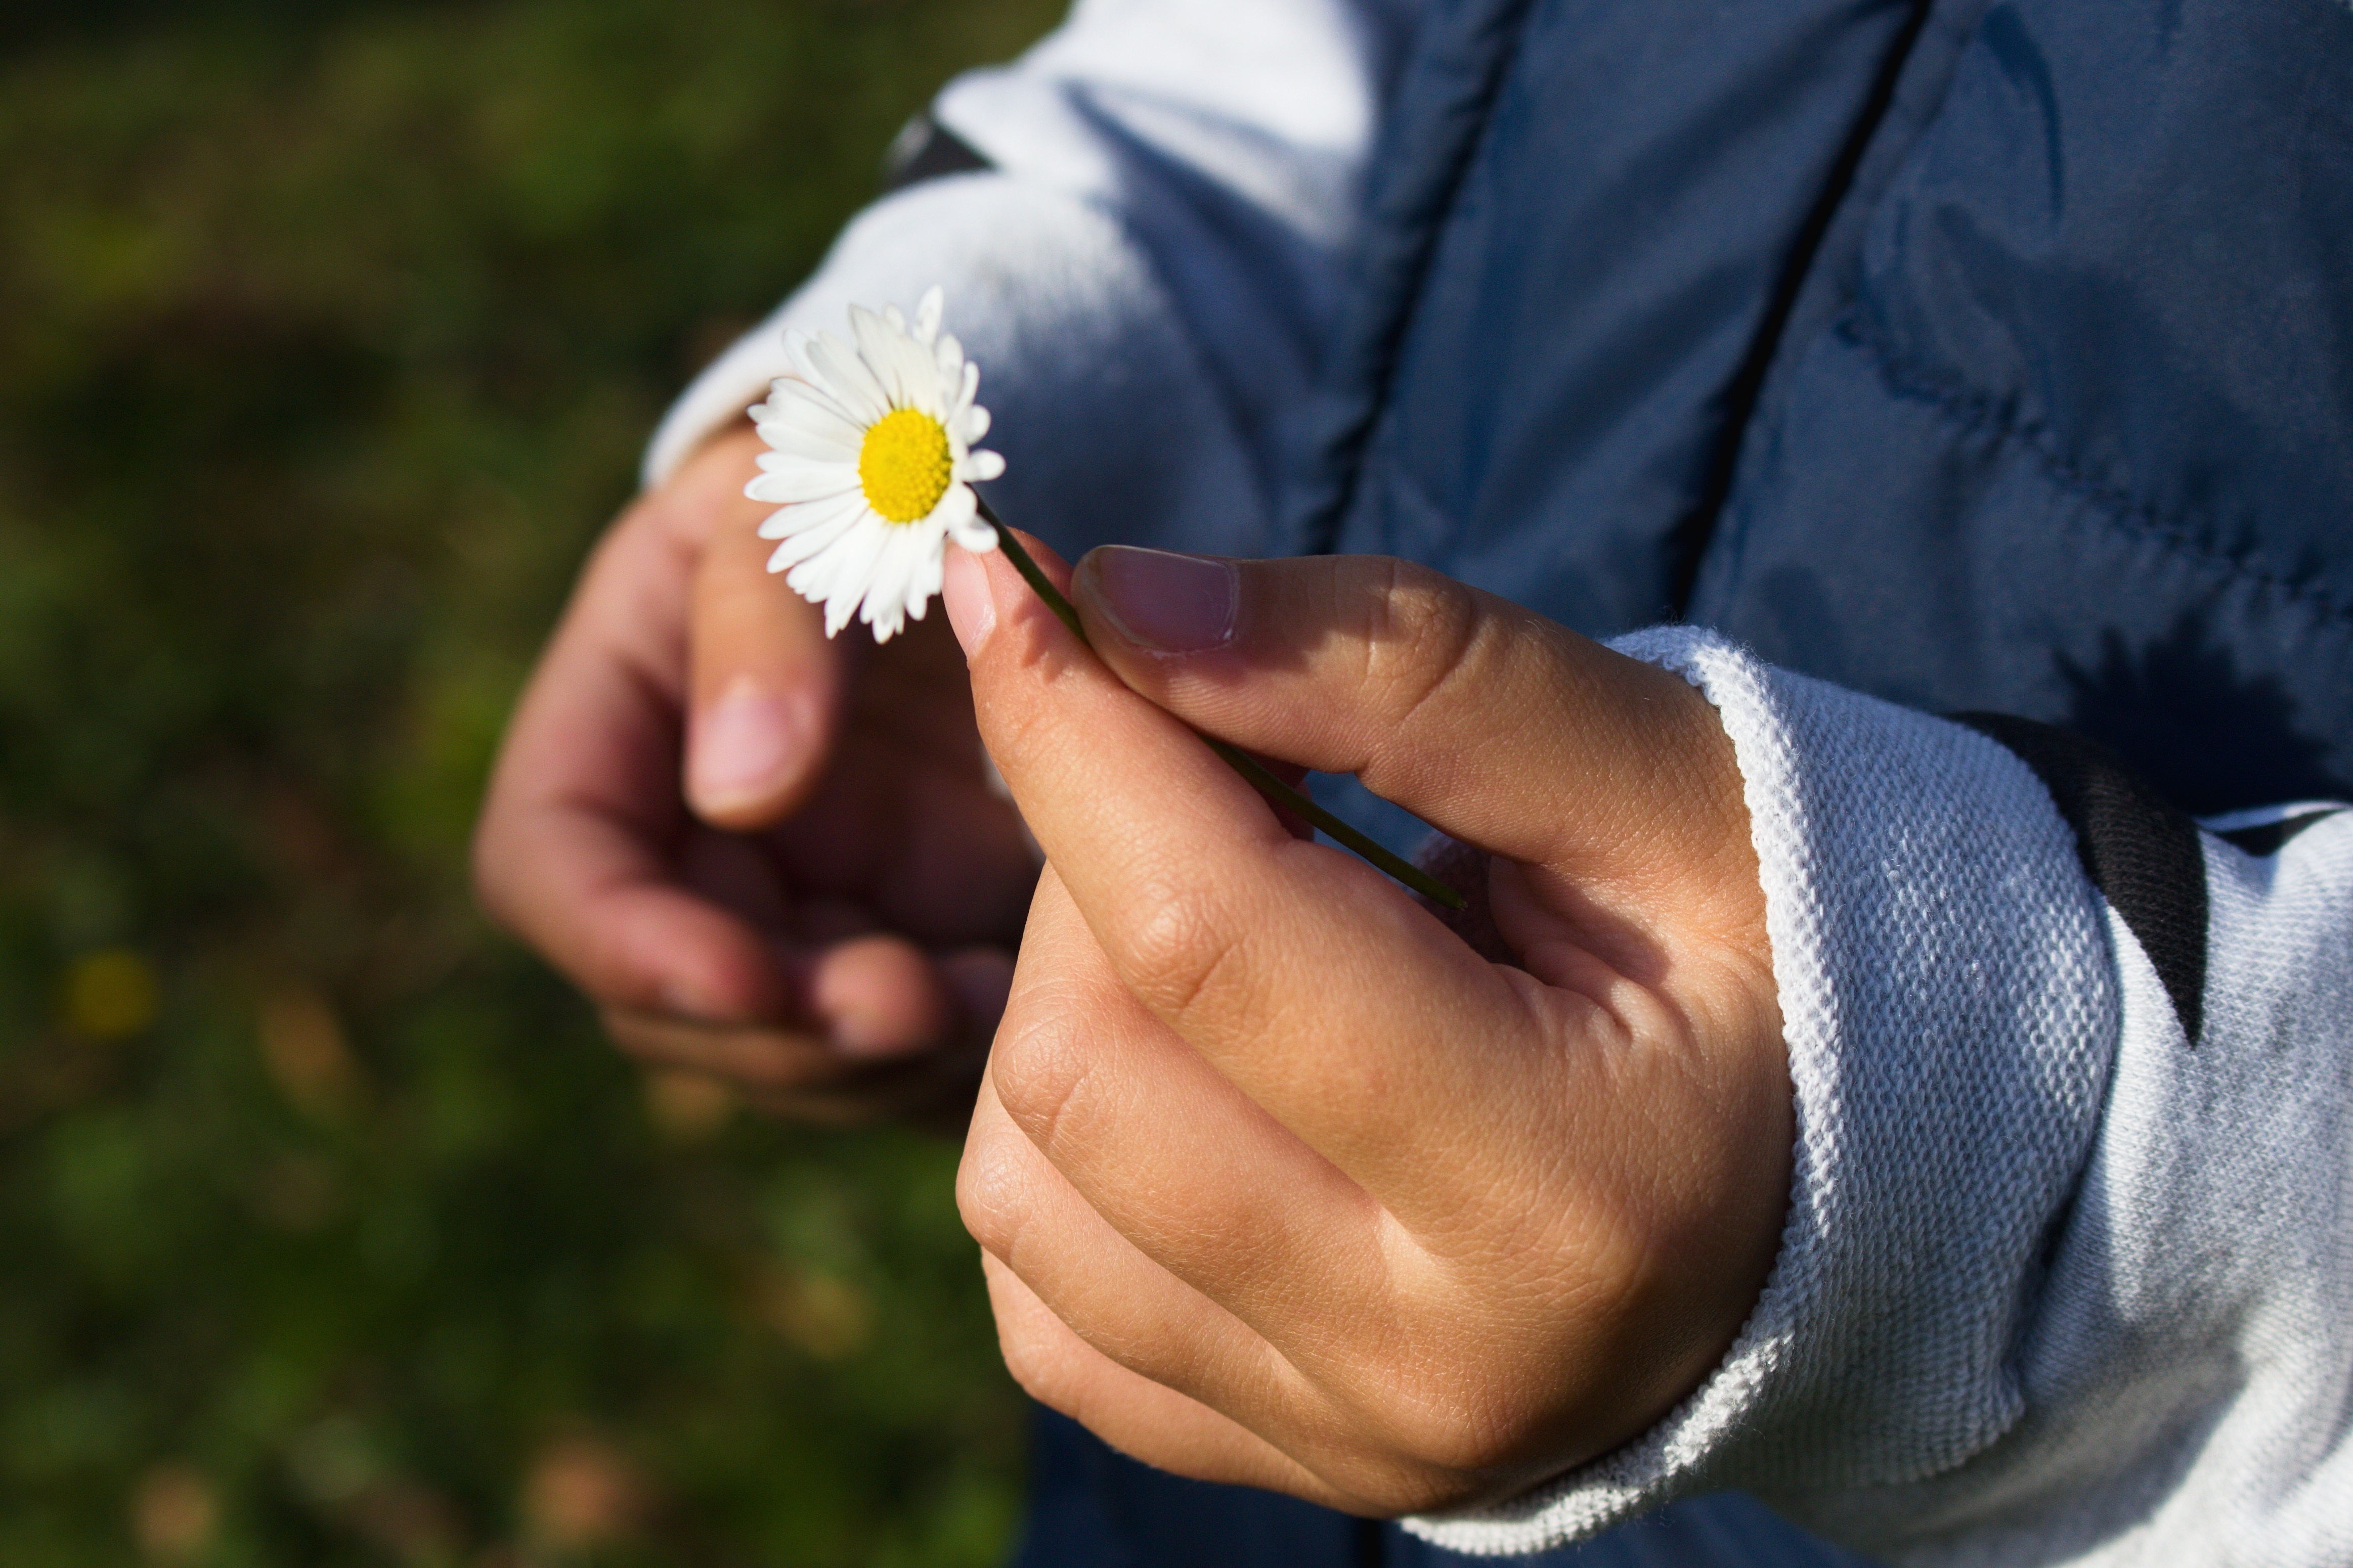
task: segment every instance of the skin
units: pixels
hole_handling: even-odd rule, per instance
[[[1151,651],[1125,635],[1097,551],[1071,589],[1099,658],[1082,648],[996,554],[951,562],[947,605],[967,652],[980,731],[1049,857],[963,1160],[958,1198],[981,1247],[1007,1363],[1029,1392],[1143,1460],[1201,1479],[1268,1487],[1364,1514],[1438,1510],[1505,1499],[1654,1425],[1721,1360],[1758,1293],[1776,1251],[1788,1179],[1793,1113],[1757,876],[1736,764],[1713,710],[1683,681],[1418,567],[1368,557],[1232,563],[1238,598],[1229,641],[1187,655]],[[1345,772],[1490,857],[1487,894],[1512,964],[1480,956],[1392,881],[1353,857],[1295,837],[1186,726],[1324,772]]]
[[[970,678],[936,617],[883,649],[821,637],[817,613],[761,571],[760,506],[739,500],[756,445],[728,436],[622,516],[591,563],[515,718],[486,806],[476,856],[484,902],[596,998],[618,1043],[647,1062],[724,1076],[794,1116],[971,1116],[957,1196],[982,1258],[1008,1366],[1030,1394],[1153,1465],[1382,1516],[1499,1500],[1640,1434],[1698,1384],[1732,1342],[1774,1259],[1788,1190],[1793,1114],[1757,872],[1736,763],[1712,710],[1686,683],[1429,572],[1369,557],[1234,563],[1232,635],[1216,647],[1174,655],[1125,633],[1109,552],[1068,569],[1033,543],[1081,607],[1095,652],[1071,638],[997,554],[949,556],[947,606]],[[1482,954],[1368,865],[1301,837],[1199,742],[1198,729],[1289,764],[1350,773],[1479,852],[1498,944]],[[780,698],[774,777],[724,789],[698,752],[728,693]],[[984,740],[1050,863],[1041,876],[981,766]]]
[[[1037,867],[1011,808],[988,784],[955,645],[937,615],[879,649],[861,636],[826,640],[820,613],[763,569],[769,548],[754,531],[775,508],[742,497],[761,446],[749,426],[720,437],[620,515],[592,556],[511,722],[478,825],[474,860],[480,903],[582,987],[620,1047],[650,1067],[716,1074],[776,1114],[836,1122],[896,1116],[961,1129],[1003,999]],[[719,714],[735,702],[765,770],[714,767]]]

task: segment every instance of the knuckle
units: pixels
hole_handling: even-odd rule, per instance
[[[1084,1047],[1085,1024],[1076,1009],[1055,1007],[1025,1007],[1019,1019],[1008,1018],[1001,1027],[992,1053],[989,1072],[997,1098],[1013,1121],[1040,1148],[1050,1148],[1065,1115],[1084,1089],[1092,1056]]]
[[[1475,1487],[1475,1478],[1488,1476],[1508,1466],[1516,1456],[1516,1447],[1501,1426],[1479,1419],[1473,1412],[1456,1412],[1452,1419],[1433,1422],[1421,1431],[1415,1454],[1432,1478],[1445,1477],[1458,1489],[1470,1489]]]
[[[998,1321],[998,1347],[1008,1373],[1029,1398],[1060,1414],[1076,1417],[1081,1402],[1079,1381],[1074,1375],[1070,1354],[1059,1336],[1051,1336],[1023,1321],[1008,1321],[1001,1314]]]
[[[1457,1478],[1395,1457],[1361,1459],[1335,1478],[1356,1504],[1353,1510],[1389,1519],[1443,1511],[1469,1500],[1473,1493]]]
[[[1193,1013],[1219,990],[1220,975],[1230,968],[1242,949],[1240,939],[1225,930],[1209,899],[1196,891],[1162,887],[1143,888],[1134,906],[1136,911],[1122,934],[1121,971],[1134,994],[1163,1018],[1180,1019]]]
[[[983,661],[973,672],[972,691],[976,722],[989,757],[1008,777],[1018,777],[1027,771],[1035,757],[1052,755],[1060,717],[1050,704],[1033,700],[1037,693],[1028,684],[1007,681],[994,662]]]
[[[1401,562],[1390,563],[1384,591],[1369,596],[1372,623],[1366,629],[1365,682],[1393,728],[1406,729],[1438,698],[1475,669],[1490,622],[1477,598],[1434,574]]]
[[[1482,1380],[1464,1376],[1460,1367],[1443,1371],[1393,1376],[1379,1384],[1365,1415],[1382,1448],[1397,1459],[1398,1478],[1413,1478],[1419,1486],[1446,1489],[1458,1496],[1479,1489],[1479,1479],[1513,1464],[1526,1436],[1525,1424],[1499,1401],[1478,1397],[1472,1391]]]
[[[1002,1260],[1010,1258],[1024,1224],[1028,1182],[1020,1132],[1001,1122],[976,1122],[967,1139],[958,1168],[955,1194],[960,1217],[974,1240],[988,1254]]]
[[[1400,1469],[1381,1490],[1378,1500],[1381,1511],[1390,1518],[1440,1513],[1482,1500],[1488,1489],[1453,1472],[1407,1467]]]

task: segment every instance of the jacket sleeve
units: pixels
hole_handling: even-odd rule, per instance
[[[1427,1539],[1474,1553],[1521,1552],[1582,1537],[1683,1494],[1742,1488],[1830,1538],[1901,1563],[2315,1564],[2353,1560],[2353,809],[2310,802],[2196,825],[2170,811],[2106,752],[2059,731],[1991,715],[1938,720],[1771,668],[1710,634],[1677,627],[1625,638],[1620,649],[1684,674],[1714,701],[1736,748],[1762,874],[1799,1118],[1790,1205],[1776,1268],[1727,1360],[1676,1412],[1634,1443],[1503,1508],[1410,1522]]]
[[[984,370],[982,395],[1009,471],[991,490],[1004,516],[1066,548],[1114,538],[1144,542],[1181,536],[1195,549],[1261,552],[1292,411],[1302,403],[1340,287],[1363,172],[1417,0],[1081,0],[1062,26],[1010,66],[972,72],[951,83],[931,109],[931,122],[971,153],[963,171],[921,181],[877,201],[848,226],[813,278],[691,386],[657,432],[645,461],[649,482],[663,477],[705,436],[743,413],[786,367],[783,329],[843,331],[848,303],[910,305],[930,283],[945,285],[948,325]]]

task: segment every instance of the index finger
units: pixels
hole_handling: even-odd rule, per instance
[[[1257,793],[1178,722],[1119,683],[1031,594],[999,552],[975,558],[957,552],[949,576],[951,614],[967,645],[977,714],[992,753],[1071,896],[1125,986],[1248,1095],[1408,1222],[1451,1211],[1470,1159],[1496,1156],[1515,1141],[1496,1124],[1491,1085],[1544,1069],[1549,1053],[1531,1050],[1530,979],[1489,966],[1377,871],[1336,850],[1293,837]],[[1496,1133],[1484,1156],[1433,1149],[1431,1129],[1468,1127]]]

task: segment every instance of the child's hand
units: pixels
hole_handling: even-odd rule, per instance
[[[1036,874],[1012,811],[987,790],[963,668],[937,618],[879,649],[860,638],[825,639],[819,613],[766,572],[757,523],[775,509],[742,497],[761,445],[748,427],[716,441],[621,517],[596,551],[514,717],[477,833],[476,868],[483,902],[591,994],[617,1041],[642,1060],[727,1077],[771,1110],[821,1118],[945,1110],[960,1121],[1010,973],[1010,952]]]
[[[1793,1114],[1756,866],[1733,753],[1710,706],[1684,682],[1422,569],[1365,557],[1232,563],[1104,549],[1082,563],[1073,595],[1114,679],[1032,596],[1000,554],[951,559],[947,603],[968,654],[981,731],[1049,857],[965,1156],[959,1201],[982,1247],[1008,1364],[1029,1391],[1144,1460],[1195,1477],[1273,1488],[1354,1511],[1389,1514],[1495,1501],[1621,1443],[1662,1417],[1729,1348],[1775,1258],[1788,1182]],[[1383,875],[1346,854],[1299,839],[1185,724],[1272,757],[1345,773],[1494,858],[1488,891],[1518,968],[1482,960]]]

